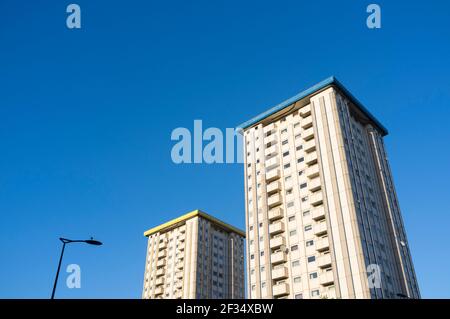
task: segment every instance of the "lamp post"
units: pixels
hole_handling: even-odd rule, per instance
[[[63,244],[61,253],[58,266],[56,275],[52,292],[51,299],[54,299],[57,284],[58,280],[63,257],[65,248],[65,245],[71,243],[85,243],[98,246],[102,245],[102,242],[95,240],[91,237],[91,239],[85,240],[74,240],[63,238],[59,238],[60,240]]]

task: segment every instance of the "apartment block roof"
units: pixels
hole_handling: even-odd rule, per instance
[[[245,232],[216,218],[202,211],[197,209],[160,225],[150,229],[144,232],[144,236],[148,237],[153,234],[158,232],[162,232],[177,227],[178,224],[182,224],[187,220],[196,217],[201,217],[208,220],[213,223],[219,226],[225,230],[229,232],[233,232],[245,238]]]
[[[238,126],[238,129],[244,130],[260,122],[270,116],[280,111],[296,102],[315,94],[316,94],[325,89],[332,86],[338,89],[347,96],[354,105],[381,131],[382,135],[388,135],[388,130],[371,114],[334,76],[328,78],[305,90],[279,104],[262,113],[247,121]]]

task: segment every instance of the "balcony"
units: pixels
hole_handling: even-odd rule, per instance
[[[323,237],[316,241],[315,246],[317,251],[322,252],[328,250],[329,250],[329,241],[328,237]]]
[[[281,222],[276,222],[272,224],[269,225],[269,234],[273,236],[274,235],[279,234],[285,231],[285,227],[283,222],[279,221]]]
[[[281,183],[279,181],[275,181],[269,184],[268,183],[266,190],[268,194],[272,194],[281,190]]]
[[[313,126],[312,118],[311,116],[306,118],[301,122],[301,126],[303,129],[307,129]]]
[[[317,266],[320,268],[326,268],[330,266],[331,266],[332,262],[331,260],[331,256],[329,253],[327,254],[322,255],[317,258]]]
[[[315,192],[321,189],[321,182],[319,177],[312,179],[308,184],[309,189],[311,192]]]
[[[312,151],[316,150],[316,144],[314,139],[313,139],[309,141],[304,144],[304,151],[307,153],[314,152]]]
[[[304,118],[310,115],[311,115],[311,105],[309,104],[303,107],[299,110],[299,115]]]
[[[156,264],[156,267],[159,268],[164,267],[166,263],[165,259],[160,259],[162,260],[158,260]]]
[[[159,286],[164,284],[164,277],[160,277],[155,280],[155,285],[158,286]]]
[[[271,170],[266,173],[266,182],[270,182],[280,178],[280,170],[278,169],[273,169],[275,170]]]
[[[284,214],[283,213],[283,209],[281,207],[277,207],[269,211],[268,216],[269,221],[273,221],[278,219],[283,218]]]
[[[158,247],[159,250],[162,250],[166,248],[167,246],[167,244],[165,240],[164,241],[160,241]]]
[[[157,287],[156,289],[155,287],[154,294],[156,296],[163,294],[163,288],[161,287]]]
[[[320,283],[321,285],[326,286],[332,285],[334,282],[334,278],[333,271],[329,270],[330,271],[326,271],[320,274],[320,279],[319,277]]]
[[[288,277],[288,272],[287,267],[283,266],[279,267],[277,267],[272,270],[272,279],[274,280],[283,279]]]
[[[319,176],[319,172],[320,172],[318,164],[314,164],[316,165],[311,166],[306,169],[306,176],[310,179],[312,179]]]
[[[277,142],[277,138],[276,134],[272,134],[269,136],[264,138],[264,142],[266,145],[269,144],[271,146],[276,144]]]
[[[316,192],[311,194],[310,199],[310,204],[313,206],[317,206],[323,203],[323,196],[322,191],[318,191]]]
[[[180,242],[184,242],[185,240],[185,236],[186,235],[183,234],[179,235],[178,239]]]
[[[275,298],[284,296],[289,295],[289,285],[286,283],[280,283],[282,284],[277,284],[273,286],[273,297],[275,297]]]
[[[270,123],[272,124],[269,124],[265,126],[264,125],[263,131],[266,136],[270,131],[272,133],[276,131],[276,127],[275,123]]]
[[[307,154],[305,157],[305,162],[307,165],[311,165],[316,164],[318,159],[317,154],[316,152],[314,152]]]
[[[318,223],[314,225],[314,232],[315,236],[321,236],[327,233],[327,226],[325,221]]]
[[[164,273],[164,269],[158,269],[156,272],[156,276],[159,277],[159,276],[163,276],[165,272]]]
[[[275,145],[273,145],[265,149],[264,153],[265,153],[266,158],[270,158],[276,155],[278,155],[278,147]]]
[[[279,237],[275,237],[271,239],[270,240],[270,248],[273,249],[277,249],[281,247],[286,245],[286,241],[284,237],[282,236],[277,236]]]
[[[179,270],[183,269],[184,263],[183,262],[179,262],[176,264],[176,268]]]
[[[158,259],[162,259],[166,257],[167,253],[166,254],[166,250],[162,250],[160,251],[159,251],[157,255]]]
[[[179,251],[182,252],[185,250],[185,249],[184,245],[180,245],[178,248]]]
[[[325,218],[325,208],[322,206],[318,207],[315,207],[312,211],[312,219],[316,221],[321,220]]]
[[[265,162],[265,166],[267,170],[271,170],[271,169],[279,166],[280,165],[279,158],[277,157],[273,157],[266,161]]]
[[[268,204],[269,208],[272,208],[277,206],[281,204],[282,203],[281,196],[278,194],[274,194],[268,198]]]
[[[183,274],[180,270],[180,272],[176,272],[175,276],[176,276],[177,279],[182,279],[183,278]]]
[[[304,141],[308,141],[314,138],[314,128],[312,127],[309,128],[303,131],[302,137]]]
[[[287,259],[286,254],[284,251],[279,251],[272,254],[271,255],[271,263],[275,265],[277,264],[284,263],[285,263]]]

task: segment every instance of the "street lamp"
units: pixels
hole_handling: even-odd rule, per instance
[[[85,240],[74,240],[63,238],[59,238],[60,240],[63,244],[61,253],[58,266],[56,275],[52,292],[51,299],[54,299],[54,297],[58,280],[60,270],[62,262],[64,252],[65,248],[65,245],[71,243],[86,243],[92,245],[98,246],[102,245],[102,242],[95,240],[91,237],[91,239]]]

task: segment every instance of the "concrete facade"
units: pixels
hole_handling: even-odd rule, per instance
[[[387,131],[334,77],[323,82],[242,125],[244,139],[246,212],[248,292],[248,298],[398,298],[403,295],[412,298],[420,298],[419,290],[383,141]]]
[[[201,211],[197,210],[151,229],[143,234],[148,238],[148,243],[142,299],[156,299],[160,298],[169,299],[220,299],[224,298],[239,299],[244,298],[244,243],[245,233]]]

